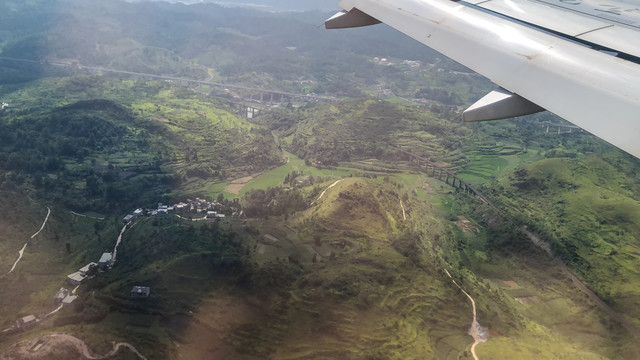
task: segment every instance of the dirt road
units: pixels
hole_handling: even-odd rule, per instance
[[[118,247],[121,242],[122,238],[123,235],[127,227],[127,225],[124,225],[118,237],[115,245],[114,248],[111,264],[114,264],[116,260],[117,250]]]
[[[468,333],[474,338],[474,342],[471,347],[471,352],[474,360],[479,360],[479,359],[475,351],[476,346],[480,343],[486,342],[488,338],[487,331],[479,324],[477,320],[477,316],[476,305],[474,300],[463,288],[459,286],[446,269],[444,269],[445,272],[452,281],[467,297],[471,301],[473,313],[473,318],[471,326],[469,329]]]
[[[24,254],[24,252],[28,243],[28,240],[24,245],[19,252],[19,256],[17,260],[15,262],[10,270],[5,274],[0,277],[1,278],[2,278],[13,272],[18,264],[22,258]],[[47,222],[50,215],[51,211],[49,207],[47,207],[48,212],[44,220],[40,229],[29,238],[32,239],[40,233],[43,229]]]
[[[344,179],[340,179],[333,183],[325,189],[311,205],[315,204],[315,203],[321,199],[326,192],[327,191],[336,185]]]
[[[93,360],[107,358],[116,354],[124,346],[143,360],[148,360],[134,346],[128,343],[124,342],[117,343],[113,342],[113,349],[108,353],[104,355],[93,355],[84,341],[72,335],[60,333],[43,336],[22,341],[12,346],[4,353],[0,355],[0,360],[11,359],[46,359],[59,351],[60,346],[69,345],[73,346],[84,358]]]

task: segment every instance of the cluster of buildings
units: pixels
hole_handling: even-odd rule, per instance
[[[77,271],[67,276],[67,278],[70,284],[76,286],[78,285],[89,276],[88,274],[92,268],[96,267],[104,272],[112,263],[113,259],[113,254],[109,252],[102,253],[102,255],[98,263],[91,262],[81,268]]]
[[[189,199],[184,202],[172,205],[167,205],[159,203],[157,209],[145,209],[139,208],[124,217],[123,222],[127,224],[144,215],[155,215],[171,211],[180,210],[201,213],[206,213],[206,218],[224,218],[225,214],[219,213],[223,208],[223,205],[217,202],[211,202],[204,199],[195,198],[195,200]],[[67,280],[71,285],[78,286],[96,270],[107,271],[113,262],[113,253],[109,252],[104,252],[101,256],[98,262],[90,262],[75,272],[67,276]],[[78,297],[71,290],[61,287],[53,298],[54,304],[57,305],[67,306],[73,303]],[[133,286],[130,292],[131,299],[144,299],[149,297],[151,288],[142,286]],[[34,315],[29,315],[21,318],[16,321],[16,328],[23,328],[28,327],[37,323],[46,316],[39,318]],[[2,109],[4,109],[6,104],[2,103]]]
[[[54,297],[54,305],[58,305],[62,304],[63,306],[67,306],[77,299],[77,296],[74,294],[69,290],[63,287],[61,287]]]
[[[386,58],[373,57],[373,62],[379,65],[383,65],[388,66],[395,65]]]
[[[159,203],[157,209],[144,209],[140,208],[135,210],[133,213],[126,215],[123,219],[123,223],[126,224],[130,223],[139,217],[146,214],[153,216],[160,214],[165,214],[171,211],[181,210],[200,213],[205,212],[207,213],[207,218],[224,218],[225,215],[217,212],[223,207],[219,202],[211,202],[205,199],[195,198],[195,200],[187,199],[186,202],[181,202],[176,204],[170,205]]]
[[[419,61],[408,60],[404,60],[402,63],[402,64],[407,66],[412,69],[419,69],[421,66],[421,62]]]
[[[419,69],[422,65],[423,64],[419,61],[411,60],[403,60],[401,64],[408,67],[413,70],[415,70]],[[392,66],[396,64],[392,62],[385,58],[374,57],[373,60],[374,63],[379,65],[388,66]]]

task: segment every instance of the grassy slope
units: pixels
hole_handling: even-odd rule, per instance
[[[310,250],[301,255],[312,271],[294,283],[284,306],[283,327],[277,332],[267,327],[263,330],[251,328],[258,333],[250,344],[256,348],[264,348],[263,342],[278,341],[273,358],[300,359],[327,359],[394,358],[447,356],[460,353],[469,340],[464,334],[465,315],[454,310],[458,306],[464,306],[464,302],[446,300],[457,299],[455,292],[432,267],[425,270],[400,253],[399,238],[404,231],[416,225],[402,219],[397,188],[381,181],[347,178],[326,192],[318,204],[290,219],[288,228],[294,229],[297,240],[322,258],[318,262],[309,264]],[[418,208],[417,199],[410,214],[430,223],[433,234],[444,231],[427,208]]]
[[[345,176],[354,173],[353,169],[344,168],[336,169],[320,169],[312,166],[306,165],[304,161],[296,156],[285,151],[284,156],[288,159],[287,163],[260,174],[244,185],[238,193],[235,194],[225,191],[230,182],[217,183],[208,188],[211,198],[215,198],[218,194],[222,193],[224,197],[229,199],[242,197],[243,195],[252,190],[261,189],[265,190],[270,187],[276,187],[282,185],[286,176],[294,171],[306,175],[335,178]]]
[[[74,77],[59,79],[44,79],[19,89],[5,88],[1,97],[12,104],[12,110],[3,120],[12,122],[29,121],[30,117],[64,117],[64,105],[72,105],[78,108],[75,115],[94,117],[125,129],[127,135],[117,140],[118,145],[107,153],[93,148],[81,163],[73,163],[74,159],[67,161],[67,168],[89,167],[92,161],[97,165],[114,164],[118,169],[137,171],[141,168],[162,166],[162,174],[177,174],[187,182],[186,191],[202,192],[210,180],[249,174],[276,165],[282,161],[271,136],[264,128],[254,125],[235,115],[231,109],[181,88],[155,82],[113,80],[91,77]],[[115,113],[104,116],[100,113],[101,109],[93,109],[90,104],[81,108],[73,104],[95,99],[110,100]],[[100,140],[101,134],[93,134]]]
[[[468,129],[451,122],[441,119],[432,113],[426,111],[404,107],[384,101],[372,99],[363,99],[346,101],[331,105],[320,105],[288,111],[283,109],[266,115],[260,120],[276,131],[283,140],[283,147],[301,157],[312,160],[318,160],[326,164],[355,160],[372,159],[388,159],[397,157],[395,147],[409,150],[417,154],[453,165],[463,163],[464,159],[458,152],[450,150],[459,146]],[[448,154],[446,158],[441,155]]]
[[[0,280],[2,290],[0,298],[1,307],[0,326],[3,330],[14,324],[19,317],[31,314],[42,315],[54,309],[52,299],[58,289],[66,283],[66,275],[73,272],[90,261],[98,261],[102,249],[114,245],[109,241],[104,241],[114,237],[114,232],[105,225],[109,220],[100,221],[72,216],[64,208],[50,205],[51,214],[43,231],[31,240],[30,236],[39,229],[47,213],[47,208],[42,204],[17,193],[1,192],[3,217],[0,221],[0,250],[3,255],[0,259],[0,270],[4,275],[9,270],[18,257],[18,251],[28,241],[23,257],[12,274]],[[99,222],[102,229],[99,236],[94,230],[94,222]],[[70,254],[66,250],[67,242],[70,246]]]
[[[636,195],[637,184],[629,177],[600,158],[591,157],[578,160],[562,159],[549,159],[538,161],[507,177],[502,178],[495,188],[500,190],[494,195],[504,204],[512,207],[512,211],[528,221],[540,234],[555,245],[556,251],[568,261],[576,272],[603,298],[628,317],[636,326],[640,325],[640,316],[637,305],[640,300],[640,286],[637,281],[640,270],[638,266],[638,257],[640,222],[640,210]]]

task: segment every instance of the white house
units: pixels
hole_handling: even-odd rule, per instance
[[[78,271],[67,276],[69,282],[73,285],[79,285],[86,277],[86,275],[83,275]]]
[[[68,295],[69,295],[69,290],[63,287],[61,287],[54,297],[54,304],[56,305],[62,302],[63,299]]]
[[[98,263],[98,266],[102,269],[104,269],[110,265],[112,265],[111,264],[113,257],[112,253],[106,252],[104,253],[103,253]]]
[[[133,298],[146,298],[148,297],[150,293],[150,287],[134,286],[130,292],[130,296]]]
[[[62,300],[62,304],[64,307],[68,306],[76,300],[78,296],[74,295],[68,295]]]
[[[84,276],[86,276],[88,271],[89,271],[91,267],[99,265],[97,263],[93,262],[92,262],[77,270]]]
[[[34,315],[30,315],[26,316],[17,320],[16,323],[16,327],[18,327],[18,328],[27,326],[35,324],[38,320],[37,319]]]

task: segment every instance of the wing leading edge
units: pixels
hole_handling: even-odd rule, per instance
[[[546,109],[585,129],[640,159],[640,66],[634,53],[640,46],[638,41],[626,45],[624,50],[616,48],[617,40],[608,42],[609,33],[636,34],[640,39],[640,28],[619,23],[613,24],[605,19],[578,12],[570,12],[573,23],[550,29],[531,26],[549,16],[558,16],[557,12],[569,11],[544,4],[538,6],[535,11],[522,11],[519,18],[478,8],[473,5],[445,0],[344,0],[339,4],[345,11],[326,21],[326,28],[362,26],[383,22],[488,78],[503,89],[482,99],[465,112],[465,119],[471,121],[520,115]],[[537,2],[526,0],[509,0],[508,4],[522,5]],[[602,43],[592,43],[598,32],[602,31]],[[576,33],[561,36],[564,29],[570,29]]]

